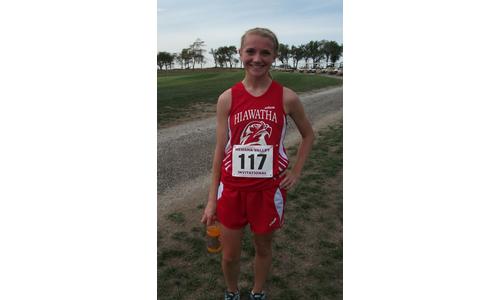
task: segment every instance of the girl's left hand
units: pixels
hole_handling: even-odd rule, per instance
[[[280,188],[287,190],[291,189],[297,182],[299,178],[299,176],[289,171],[284,171],[280,176],[280,177],[284,177],[282,180],[280,184]]]

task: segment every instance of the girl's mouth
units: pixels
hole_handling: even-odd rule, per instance
[[[256,65],[252,64],[249,66],[255,69],[262,69],[266,67],[263,65]]]

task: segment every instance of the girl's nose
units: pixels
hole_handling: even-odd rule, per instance
[[[257,54],[253,55],[253,61],[261,61],[262,59],[261,55],[259,53],[255,53]]]

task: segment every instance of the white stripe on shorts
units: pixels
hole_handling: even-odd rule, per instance
[[[221,181],[218,188],[217,196],[217,200],[219,200],[221,198],[223,191],[223,184]]]
[[[283,197],[281,193],[279,188],[277,188],[277,189],[274,196],[274,201],[275,207],[277,211],[281,222],[283,213],[283,205],[284,205],[283,201]]]

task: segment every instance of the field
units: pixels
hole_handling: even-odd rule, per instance
[[[240,69],[205,69],[207,70],[185,71],[181,70],[158,73],[157,80],[157,118],[158,126],[161,127],[188,119],[206,116],[215,114],[215,104],[219,95],[234,84],[244,78],[244,72]],[[323,76],[294,73],[272,72],[272,75],[275,80],[297,92],[303,92],[330,86],[337,86],[342,85],[342,80],[340,79]]]
[[[342,299],[343,248],[342,243],[342,122],[329,127],[319,133],[309,159],[306,164],[299,184],[289,192],[285,210],[285,227],[277,232],[273,246],[273,266],[266,288],[270,299]],[[171,212],[165,217],[166,227],[158,232],[158,277],[158,299],[222,299],[224,285],[220,262],[220,254],[207,254],[204,233],[204,226],[199,222],[205,203],[201,198],[199,202],[190,207]],[[240,285],[243,295],[242,299],[246,299],[252,283],[252,260],[254,252],[249,232],[247,229],[243,243]],[[296,153],[296,148],[289,148],[288,152],[293,164]]]

